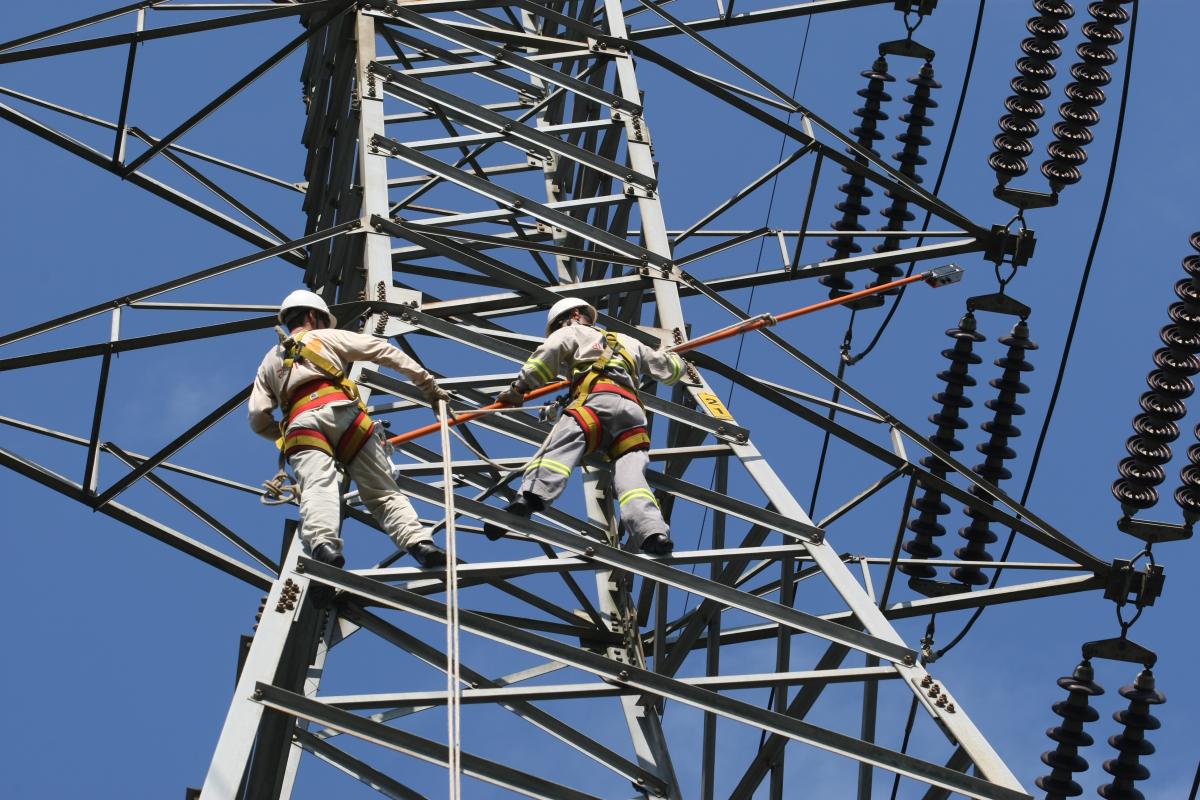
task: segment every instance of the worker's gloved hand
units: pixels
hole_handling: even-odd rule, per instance
[[[508,406],[519,406],[523,405],[525,392],[524,388],[519,383],[515,382],[496,396],[496,402]]]
[[[423,388],[422,391],[424,398],[436,410],[439,401],[445,401],[448,405],[450,398],[449,393],[435,383],[430,383],[428,386]]]

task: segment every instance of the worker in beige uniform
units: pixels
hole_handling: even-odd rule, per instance
[[[296,476],[299,491],[300,537],[315,559],[341,568],[345,562],[340,534],[340,466],[356,483],[363,502],[398,548],[412,555],[425,569],[445,566],[445,553],[432,540],[409,501],[397,488],[379,429],[366,413],[354,384],[346,375],[346,368],[353,361],[367,361],[396,370],[413,382],[432,405],[448,397],[427,371],[400,350],[380,338],[334,328],[337,322],[320,295],[299,289],[286,297],[278,314],[281,342],[267,353],[259,366],[249,401],[250,428],[267,439],[276,440]],[[272,413],[276,407],[282,408],[283,422],[277,424]]]
[[[496,398],[505,405],[521,405],[528,391],[551,381],[560,373],[572,376],[571,400],[564,415],[555,423],[542,454],[527,464],[518,497],[506,510],[525,518],[551,504],[564,490],[573,468],[586,455],[600,450],[613,462],[613,487],[622,519],[633,543],[652,556],[669,554],[674,546],[654,494],[650,490],[645,477],[650,441],[646,426],[646,416],[637,393],[639,377],[645,374],[671,386],[684,375],[685,365],[676,353],[653,349],[629,337],[596,328],[597,311],[583,299],[569,298],[556,302],[548,314],[545,342],[525,363],[513,384]],[[484,531],[492,540],[503,537],[504,528],[488,522]]]

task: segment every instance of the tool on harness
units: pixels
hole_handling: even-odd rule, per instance
[[[558,418],[570,401],[570,395],[564,394],[542,407],[539,412],[538,417],[539,421],[546,423],[554,423]]]

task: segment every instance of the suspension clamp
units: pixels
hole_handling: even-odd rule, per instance
[[[1148,564],[1144,572],[1135,569],[1133,560],[1115,559],[1112,563],[1105,587],[1104,598],[1115,601],[1119,607],[1131,603],[1140,608],[1153,605],[1155,600],[1161,595],[1165,579],[1162,566],[1152,563]]]
[[[922,16],[931,14],[936,7],[938,0],[895,0],[894,6],[895,10],[905,13],[914,13]]]
[[[1026,228],[1013,232],[1003,225],[993,225],[991,229],[991,236],[984,251],[985,259],[997,264],[1009,263],[1014,267],[1020,267],[1028,263],[1034,252],[1036,244],[1036,235],[1033,230]]]

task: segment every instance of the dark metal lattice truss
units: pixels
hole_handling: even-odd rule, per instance
[[[445,690],[323,697],[318,687],[327,652],[359,630],[444,671],[445,652],[404,627],[403,619],[445,620],[443,580],[408,567],[342,571],[312,561],[293,543],[281,565],[165,480],[173,472],[239,492],[258,490],[172,462],[179,452],[246,400],[242,389],[152,455],[133,454],[100,436],[111,358],[120,353],[270,328],[271,309],[222,306],[252,314],[240,321],[121,338],[119,317],[171,291],[277,256],[304,268],[304,281],[375,333],[520,363],[535,340],[505,327],[506,320],[573,295],[597,304],[605,325],[656,344],[686,337],[685,297],[746,317],[725,295],[734,289],[872,270],[887,276],[896,264],[986,250],[996,236],[922,189],[909,170],[897,170],[707,41],[706,30],[873,4],[873,0],[821,0],[685,23],[657,5],[623,9],[618,0],[426,0],[412,3],[320,1],[263,8],[232,6],[187,23],[147,29],[146,14],[185,5],[146,1],[62,29],[0,45],[0,65],[100,47],[128,47],[129,67],[118,121],[107,122],[1,86],[0,116],[248,241],[255,253],[0,337],[0,348],[93,316],[114,317],[112,341],[0,358],[0,372],[96,357],[103,364],[91,431],[76,435],[5,417],[4,424],[75,444],[87,452],[82,476],[73,480],[10,450],[0,450],[0,464],[268,592],[201,797],[286,797],[304,750],[392,798],[422,795],[335,744],[345,733],[425,761],[446,764],[447,745],[404,730],[406,716],[445,705]],[[750,798],[769,775],[771,797],[785,797],[782,754],[785,744],[860,761],[860,797],[878,767],[929,785],[924,797],[1026,798],[1027,794],[969,717],[970,699],[954,697],[892,625],[897,620],[1102,587],[1109,567],[921,435],[767,328],[762,330],[783,356],[842,391],[841,413],[874,429],[868,436],[826,416],[830,403],[698,353],[686,381],[669,396],[643,392],[657,429],[650,480],[668,514],[689,505],[709,511],[708,548],[654,561],[622,550],[603,463],[584,470],[585,517],[554,509],[529,521],[511,518],[485,498],[511,498],[511,487],[486,460],[455,460],[457,514],[507,524],[526,555],[460,567],[463,633],[540,658],[540,665],[503,677],[464,663],[463,704],[494,704],[599,764],[642,796],[679,798],[681,771],[700,774],[700,797],[714,797],[718,716],[762,730],[763,746],[741,770],[731,797]],[[685,230],[668,230],[660,200],[650,127],[655,113],[643,108],[637,76],[661,69],[705,93],[723,108],[783,133],[793,144],[787,159]],[[169,134],[155,136],[127,120],[129,87],[140,42],[289,16],[304,24],[291,42]],[[307,159],[302,187],[181,145],[178,139],[269,68],[302,47]],[[813,522],[741,423],[717,404],[707,376],[718,376],[857,449],[878,467],[859,494],[825,519]],[[808,231],[812,190],[798,231],[714,231],[709,224],[772,176],[794,165],[808,165],[814,189],[827,159],[901,209],[879,230]],[[916,492],[933,504],[960,503],[979,526],[1006,526],[1062,558],[1041,564],[940,559],[927,534],[901,558],[900,545]],[[890,750],[874,741],[880,680],[902,683],[952,744],[950,760]],[[825,529],[896,481],[908,484],[891,550],[851,558],[839,553]],[[292,241],[203,171],[202,164],[304,192],[305,235]],[[896,567],[915,577],[951,567],[977,577],[999,565],[1013,573],[1050,568],[1063,576],[941,596],[892,598]],[[198,515],[225,541],[219,548],[181,533],[119,502],[126,489],[146,480]],[[795,255],[778,269],[695,279],[688,271],[716,252],[764,237],[779,238]],[[529,797],[586,798],[610,791],[564,784],[467,752],[464,773]],[[619,752],[539,706],[539,701],[566,700],[611,708],[615,698],[627,722],[630,745]],[[418,441],[407,445],[397,481],[406,494],[441,505],[441,455]],[[848,733],[805,720],[827,686],[849,683],[861,689],[862,729]],[[653,49],[661,37],[690,39],[740,72],[753,91],[706,75]],[[479,425],[481,446],[536,445],[548,430],[532,413],[492,415]],[[422,406],[413,387],[360,365],[354,373],[380,415]],[[662,704],[673,701],[705,712],[700,752],[674,750],[661,724]],[[462,409],[487,402],[508,374],[461,376],[453,366],[431,363]],[[144,173],[151,159],[165,159],[232,205],[232,217]],[[71,115],[115,136],[111,153],[92,147],[39,120],[47,113]],[[798,263],[805,238],[832,234],[847,242],[875,239],[888,246],[840,248],[830,261]],[[136,19],[136,33],[58,44],[63,35],[121,14]],[[775,671],[741,674],[731,653],[754,641],[775,643]],[[933,244],[912,245],[914,209],[923,209],[952,230],[927,233]],[[526,611],[502,616],[474,600],[482,590],[500,590]],[[729,689],[776,687],[769,708],[738,700]],[[821,643],[811,664],[794,664],[791,643],[800,635]],[[810,614],[804,592],[818,583],[838,608]],[[670,600],[687,591],[700,602],[682,617],[669,618]],[[716,460],[715,487],[699,485],[688,470]],[[755,625],[722,626],[727,612],[753,616]],[[102,457],[119,471],[105,486],[98,477]],[[578,683],[547,682],[544,677],[565,669]],[[876,598],[870,573],[887,577]],[[346,513],[372,524],[351,501]],[[755,487],[734,495],[730,483]]]

